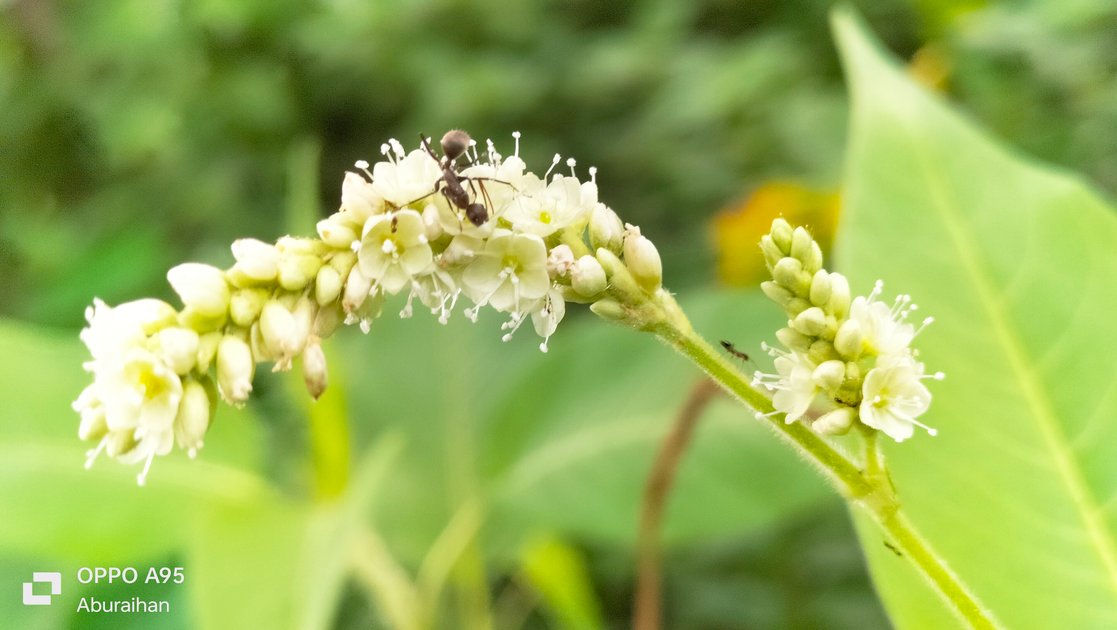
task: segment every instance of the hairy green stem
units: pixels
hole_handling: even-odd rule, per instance
[[[850,503],[867,513],[889,537],[902,554],[910,560],[954,613],[971,628],[990,629],[999,627],[991,613],[982,606],[971,591],[905,517],[876,449],[875,439],[870,438],[866,444],[866,458],[871,470],[862,471],[856,464],[818,435],[800,423],[785,424],[783,414],[776,413],[768,396],[750,384],[750,380],[694,331],[672,298],[663,294],[659,300],[671,303],[662,305],[669,315],[649,328],[665,342],[694,363],[730,394],[752,409],[783,439],[821,472]]]

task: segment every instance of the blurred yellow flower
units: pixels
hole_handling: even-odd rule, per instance
[[[828,250],[831,244],[840,208],[840,196],[837,192],[812,189],[794,182],[774,181],[763,184],[752,192],[744,201],[717,214],[711,221],[711,234],[717,254],[718,281],[729,286],[754,286],[768,276],[763,257],[756,244],[769,230],[773,219],[782,216],[792,224],[809,226],[811,233],[824,249]]]

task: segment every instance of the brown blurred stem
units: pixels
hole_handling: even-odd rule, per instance
[[[667,501],[678,467],[702,414],[711,401],[722,390],[712,380],[704,378],[693,386],[671,429],[665,437],[656,456],[646,484],[642,505],[637,546],[637,583],[633,614],[633,626],[635,630],[658,630],[661,626],[661,560],[659,540],[662,521]]]

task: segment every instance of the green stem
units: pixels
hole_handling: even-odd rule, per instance
[[[877,454],[875,440],[867,441],[866,459],[872,470],[863,473],[849,458],[801,423],[785,424],[783,414],[776,413],[768,397],[750,384],[749,379],[695,332],[669,296],[663,295],[664,309],[670,315],[649,328],[663,340],[694,363],[730,394],[752,409],[783,439],[820,470],[847,500],[866,512],[893,541],[903,555],[910,559],[952,611],[971,628],[991,629],[998,627],[990,612],[984,608],[970,590],[905,517]]]

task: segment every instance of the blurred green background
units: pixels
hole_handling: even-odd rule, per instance
[[[223,412],[199,462],[159,462],[142,492],[111,461],[82,476],[76,417],[66,407],[84,383],[76,334],[93,296],[115,303],[143,296],[172,297],[163,272],[184,259],[229,265],[228,243],[238,237],[312,233],[314,221],[337,208],[342,172],[358,159],[376,160],[381,141],[460,127],[509,148],[511,131],[520,130],[528,164],[545,165],[556,150],[598,167],[601,197],[659,244],[667,280],[707,334],[755,350],[777,317],[750,293],[727,288],[754,280],[751,240],[776,212],[795,213],[817,227],[832,225],[843,161],[847,100],[822,1],[468,2],[438,0],[399,2],[244,0],[67,2],[32,0],[0,3],[0,347],[9,358],[1,389],[6,497],[29,511],[2,515],[0,561],[5,584],[16,584],[47,560],[65,568],[105,563],[186,564],[191,577],[165,627],[261,627],[262,620],[282,620],[294,627],[389,627],[385,601],[408,601],[408,588],[435,592],[440,627],[625,627],[630,614],[637,506],[651,456],[695,374],[651,342],[572,313],[545,359],[526,338],[499,345],[493,325],[437,327],[433,321],[378,322],[369,338],[347,333],[331,344],[332,397],[310,409],[291,379],[261,374],[259,402],[243,413]],[[761,430],[745,427],[727,405],[715,405],[684,465],[666,526],[665,611],[670,628],[886,626],[841,503]],[[943,92],[994,132],[1032,155],[1079,170],[1105,190],[1117,193],[1116,7],[1110,2],[856,2],[873,29],[924,83]],[[300,574],[309,563],[325,577],[276,609],[277,590],[258,578]],[[37,627],[117,627],[129,621],[38,611],[20,621]],[[348,570],[352,549],[376,549],[381,542],[365,573]],[[40,527],[93,512],[108,514],[78,526]],[[392,591],[384,566],[418,578]],[[158,526],[121,525],[151,517]]]

